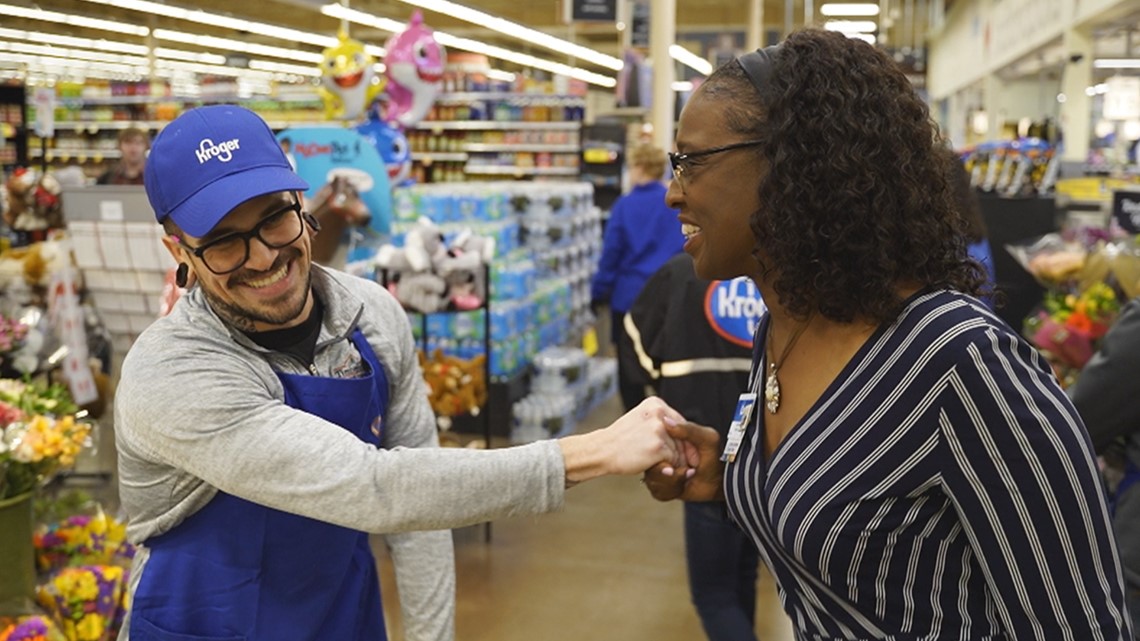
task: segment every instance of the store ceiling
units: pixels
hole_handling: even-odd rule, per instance
[[[562,0],[458,0],[461,4],[615,56],[621,56],[621,34],[612,23],[566,25],[562,20]],[[330,0],[255,0],[237,3],[230,0],[173,0],[167,4],[329,35],[336,34],[340,21],[320,14],[319,7]],[[243,33],[154,15],[88,0],[0,0],[0,3],[125,22],[138,25],[211,35],[316,52],[318,47],[284,41],[255,33]],[[696,51],[695,34],[718,34],[729,30],[743,33],[748,17],[748,2],[744,0],[677,0],[678,41]],[[425,12],[425,24],[452,35],[470,38],[563,63],[571,63],[596,72],[614,73],[585,62],[571,60],[563,53],[531,45],[441,13]],[[142,38],[36,20],[8,17],[0,9],[0,28],[71,35],[87,38],[105,38],[142,44]],[[350,8],[405,22],[416,7],[398,0],[351,0]],[[784,30],[786,0],[764,0],[764,23],[769,29]],[[367,43],[382,44],[391,33],[354,25],[349,29],[352,36]],[[803,23],[803,0],[795,0],[794,23]],[[492,61],[492,66],[517,72],[518,66]],[[204,51],[187,44],[177,44],[180,49]]]

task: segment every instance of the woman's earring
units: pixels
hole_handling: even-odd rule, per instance
[[[180,288],[185,288],[188,280],[188,265],[185,263],[180,263],[176,269],[175,280],[176,285]]]

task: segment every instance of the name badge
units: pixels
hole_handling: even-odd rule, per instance
[[[733,419],[728,431],[725,447],[721,457],[721,461],[733,463],[741,444],[748,424],[757,401],[757,394],[750,392],[740,394]]]

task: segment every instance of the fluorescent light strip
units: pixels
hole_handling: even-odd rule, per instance
[[[1140,68],[1140,58],[1135,59],[1098,59],[1094,60],[1093,67],[1100,69],[1135,69]]]
[[[80,60],[87,60],[115,64],[145,66],[149,64],[148,58],[141,56],[130,56],[119,54],[109,54],[92,51],[64,48],[49,46],[0,41],[0,51],[50,57],[59,59],[68,58]]]
[[[138,45],[100,39],[98,40],[38,32],[0,28],[0,39],[32,41],[38,43],[87,48],[105,51],[139,55],[148,55],[148,48],[144,45]]]
[[[545,70],[553,73],[567,76],[605,87],[616,87],[616,80],[611,77],[563,64],[465,38],[460,38],[436,31],[434,35],[437,41],[445,46],[485,55],[489,57],[516,63],[521,65]]]
[[[825,29],[829,31],[838,31],[846,34],[859,33],[871,33],[877,30],[877,24],[873,21],[843,20],[833,20],[825,23]]]
[[[474,9],[446,0],[400,0],[405,3],[484,27],[512,37],[616,71],[621,70],[623,66],[623,60],[577,44]],[[321,8],[323,14],[327,8],[339,8],[338,4],[330,4]]]
[[[863,3],[828,3],[821,6],[821,14],[825,16],[849,16],[864,17],[877,16],[880,12],[880,8],[877,4]]]
[[[227,61],[226,57],[218,54],[192,52],[162,48],[155,48],[155,55],[157,58],[195,62],[214,65],[225,65]]]
[[[223,50],[229,50],[258,55],[289,59],[297,61],[311,63],[319,65],[324,57],[319,53],[246,42],[230,39],[182,32],[165,29],[155,29],[152,35],[157,39],[183,43]]]
[[[568,76],[605,87],[612,87],[616,85],[616,79],[583,69],[577,68],[468,39],[456,37],[436,30],[433,35],[439,43],[447,47],[478,53],[491,57]],[[372,15],[367,13],[334,5],[327,5],[321,9],[325,14],[359,24],[395,33],[403,30],[405,25],[397,21]]]
[[[248,67],[255,70],[309,77],[319,77],[322,73],[320,68],[259,60],[251,60]]]
[[[8,53],[3,58],[3,62],[14,62],[29,66],[35,66],[49,68],[75,69],[82,71],[86,69],[131,75],[145,76],[146,68],[141,69],[127,65],[90,62],[74,59],[14,53]]]
[[[875,44],[877,39],[874,34],[866,33],[845,33],[844,35],[849,38],[862,40],[867,43],[873,45]]]
[[[710,75],[713,70],[711,63],[707,60],[700,57],[681,46],[673,43],[669,48],[670,56],[674,59],[704,75]]]
[[[326,36],[274,25],[209,13],[203,11],[186,9],[144,0],[85,0],[90,2],[149,13],[162,16],[246,32],[259,35],[309,44],[325,48],[335,46],[338,42],[336,37]]]
[[[671,85],[672,90],[675,92],[688,92],[693,90],[693,83],[690,81],[674,81]]]
[[[488,78],[508,82],[513,82],[516,78],[516,74],[496,69],[490,69],[487,73]]]
[[[67,24],[73,26],[96,29],[138,36],[146,36],[149,32],[149,28],[133,25],[128,25],[117,22],[67,14],[39,9],[35,9],[5,4],[0,4],[0,15]]]

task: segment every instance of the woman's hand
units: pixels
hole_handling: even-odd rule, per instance
[[[666,432],[678,442],[684,455],[686,468],[684,472],[664,463],[660,463],[646,470],[643,480],[652,496],[661,501],[680,499],[688,501],[702,501],[723,500],[723,481],[724,465],[720,458],[719,434],[714,429],[690,423],[675,423],[667,421]]]

